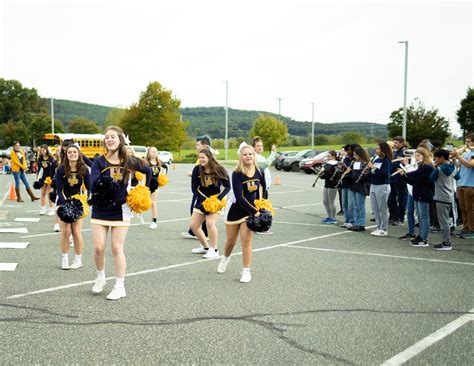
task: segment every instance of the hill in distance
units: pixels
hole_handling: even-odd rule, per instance
[[[204,134],[208,134],[214,138],[224,138],[225,109],[222,107],[189,107],[180,109],[184,120],[190,123],[187,129],[188,136],[196,136]],[[54,110],[55,118],[61,121],[66,128],[72,119],[78,117],[82,117],[87,118],[95,122],[102,128],[104,127],[107,115],[113,107],[59,99],[54,99]],[[349,131],[356,131],[367,136],[387,136],[387,126],[382,124],[367,122],[349,122],[329,123],[323,123],[315,122],[315,134],[323,134],[327,135],[340,134]],[[261,111],[243,110],[229,108],[229,137],[246,137],[252,126],[254,120],[261,114],[266,114],[278,118],[276,114]],[[311,123],[306,121],[297,121],[287,117],[282,116],[281,120],[287,124],[290,135],[297,136],[308,136],[311,132]]]

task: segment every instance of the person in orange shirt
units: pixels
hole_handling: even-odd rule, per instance
[[[13,145],[13,149],[11,152],[11,165],[12,173],[14,177],[15,185],[15,189],[17,197],[17,202],[25,202],[21,199],[20,190],[20,179],[24,184],[27,191],[32,201],[39,200],[39,198],[35,196],[32,190],[26,177],[25,172],[27,169],[27,165],[28,163],[26,158],[25,153],[21,148],[20,144],[17,140]]]

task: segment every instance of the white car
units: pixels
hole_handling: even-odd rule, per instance
[[[158,153],[158,157],[162,163],[167,164],[167,165],[172,164],[173,158],[173,156],[171,152],[165,151],[161,151]]]

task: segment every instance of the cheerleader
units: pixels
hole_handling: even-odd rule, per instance
[[[328,161],[326,161],[323,167],[323,171],[319,173],[319,178],[324,179],[325,182],[323,190],[323,202],[327,215],[325,219],[321,220],[322,223],[327,224],[337,224],[336,215],[336,211],[335,200],[338,189],[336,187],[339,178],[336,172],[336,168],[338,163],[336,151],[332,150],[328,152]]]
[[[199,161],[199,165],[195,166],[192,173],[192,190],[193,194],[196,198],[193,209],[190,225],[191,229],[197,236],[201,246],[192,250],[193,253],[204,253],[203,258],[208,259],[215,258],[219,256],[217,248],[218,234],[216,226],[216,222],[219,216],[219,212],[206,212],[203,206],[203,202],[212,196],[217,195],[217,200],[222,200],[230,190],[230,184],[227,172],[214,158],[212,153],[208,149],[200,150],[198,157]],[[210,240],[210,249],[208,246],[206,237],[201,227],[205,220]]]
[[[167,171],[166,165],[162,163],[158,157],[158,152],[156,147],[149,147],[147,151],[146,160],[151,170],[152,174],[152,182],[151,187],[158,187],[158,177],[162,170],[162,169]],[[157,196],[157,188],[151,193],[152,206],[151,207],[152,217],[152,221],[149,227],[151,229],[157,229],[157,206],[156,202]]]
[[[385,142],[379,142],[376,147],[376,154],[377,156],[373,162],[369,162],[368,167],[369,171],[370,193],[370,200],[373,213],[376,221],[377,229],[370,233],[371,235],[378,236],[387,236],[388,220],[389,216],[387,203],[390,190],[390,182],[391,160],[393,160],[393,155],[390,146]]]
[[[406,178],[407,183],[413,186],[413,198],[418,217],[419,227],[419,234],[409,242],[412,247],[425,247],[429,246],[428,240],[428,236],[430,224],[429,210],[430,204],[433,200],[434,192],[434,185],[430,180],[430,176],[434,169],[430,152],[424,148],[417,148],[415,155],[415,162],[419,167],[414,171],[406,173],[404,169],[398,169],[397,172]]]
[[[24,152],[21,148],[20,143],[17,141],[15,141],[10,156],[11,164],[11,168],[15,183],[15,189],[17,197],[17,202],[25,202],[21,199],[20,190],[20,180],[22,181],[32,201],[39,200],[39,198],[35,196],[32,190],[26,177],[25,173],[27,169],[27,160]]]
[[[42,179],[43,185],[41,188],[41,206],[40,215],[54,216],[55,212],[54,207],[54,203],[49,198],[49,193],[52,191],[51,186],[55,173],[57,167],[57,163],[49,149],[47,145],[41,145],[39,152],[39,156],[38,163],[39,169],[37,179]],[[49,202],[49,209],[50,210],[46,211],[46,202],[47,198]]]
[[[82,157],[78,147],[73,144],[67,147],[64,157],[63,164],[57,168],[55,175],[56,189],[57,194],[56,203],[57,208],[64,205],[67,199],[78,194],[85,194],[81,191],[83,184],[88,192],[89,191],[90,181],[89,171]],[[70,224],[60,220],[60,248],[62,255],[61,267],[63,270],[72,269],[77,269],[82,267],[83,238],[81,233],[82,225],[82,217],[76,221]],[[75,259],[69,267],[69,232],[71,230],[74,241],[74,245]],[[67,229],[70,225],[70,230]]]
[[[130,186],[131,171],[137,171],[146,174],[147,185],[149,185],[151,174],[150,168],[141,163],[139,159],[127,155],[125,143],[125,135],[120,127],[110,126],[105,129],[104,145],[106,153],[93,161],[91,172],[91,193],[94,197],[96,184],[99,190],[103,182],[110,182],[117,190],[109,190],[113,195],[108,204],[104,203],[98,205],[93,202],[91,220],[94,251],[94,258],[97,271],[97,276],[91,292],[98,294],[102,292],[106,283],[105,268],[105,248],[107,235],[110,227],[116,283],[111,293],[106,298],[110,300],[116,300],[126,296],[124,281],[126,270],[126,260],[123,248],[130,224],[131,210],[126,202],[128,190]]]
[[[259,216],[260,214],[254,204],[255,199],[267,198],[267,193],[266,184],[264,176],[256,165],[254,149],[250,145],[246,145],[241,148],[239,156],[239,161],[236,169],[232,175],[232,188],[234,194],[232,200],[229,200],[226,221],[226,232],[227,236],[225,244],[224,256],[220,262],[217,269],[218,273],[224,273],[230,260],[230,257],[240,232],[240,236],[242,249],[243,269],[240,282],[247,283],[251,281],[251,274],[250,269],[252,257],[252,245],[253,233],[248,227],[246,222],[247,218],[251,215]]]
[[[368,181],[367,174],[369,168],[367,166],[370,160],[367,151],[361,147],[354,148],[354,155],[355,161],[350,172],[350,198],[353,207],[354,225],[348,229],[352,231],[365,231],[366,219],[365,201],[367,196],[369,195],[370,186]]]

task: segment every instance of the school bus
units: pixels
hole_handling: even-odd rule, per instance
[[[53,133],[48,133],[43,135],[42,140],[42,144],[47,144],[53,154],[56,152],[57,147],[61,145],[63,140],[69,139],[73,139],[75,143],[79,144],[82,153],[89,158],[93,159],[93,158],[104,153],[104,148],[103,144],[104,140],[104,134],[85,134],[63,133],[51,134]]]

